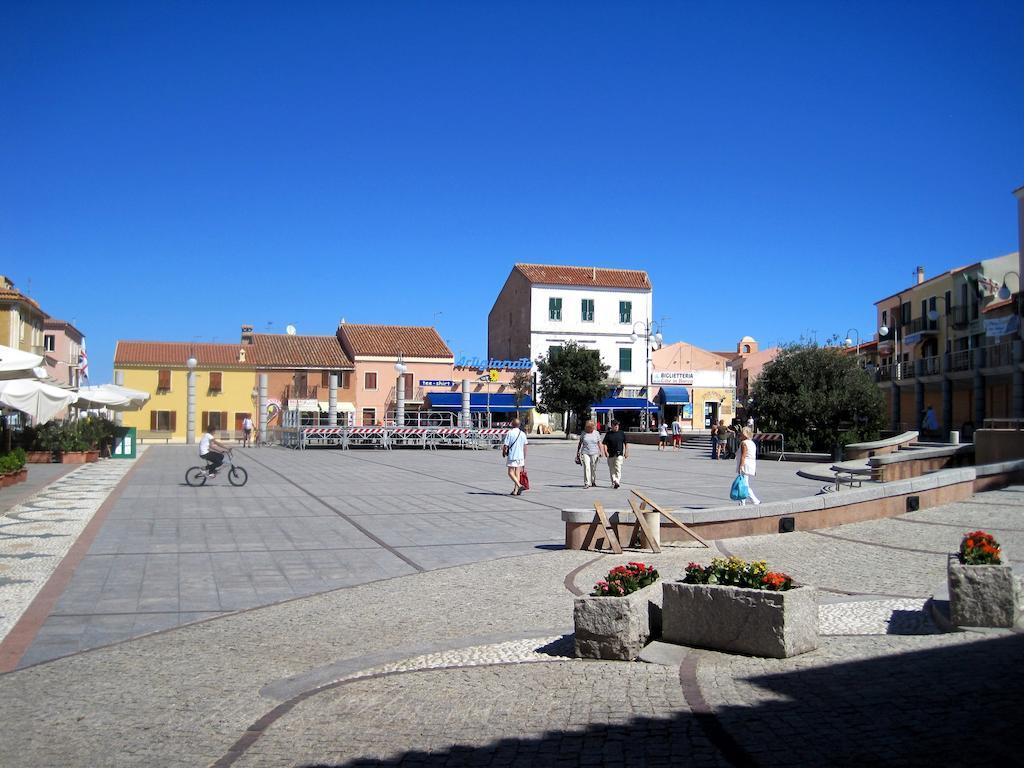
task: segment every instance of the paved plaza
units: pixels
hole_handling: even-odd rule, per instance
[[[0,676],[0,694],[10,703],[0,741],[0,764],[25,766],[534,765],[908,765],[1020,763],[1022,740],[1015,715],[1024,678],[1024,636],[1012,633],[942,633],[924,603],[944,582],[946,557],[964,532],[981,526],[995,533],[1011,556],[1024,551],[1024,487],[989,492],[948,506],[828,530],[716,541],[712,550],[674,545],[658,555],[616,557],[561,549],[560,509],[599,500],[622,507],[625,491],[580,489],[571,444],[538,441],[529,455],[535,491],[511,498],[496,452],[250,450],[237,453],[251,480],[239,490],[220,479],[207,488],[191,489],[181,483],[194,451],[183,447],[149,447],[79,535],[78,567],[50,569],[51,610],[36,619],[17,670]],[[670,665],[572,660],[572,601],[617,562],[641,558],[675,579],[689,560],[705,562],[718,553],[761,558],[820,590],[820,649],[789,660],[758,659],[690,649]],[[644,446],[626,465],[625,487],[640,486],[672,507],[703,507],[723,504],[734,468],[692,452],[662,453]],[[765,501],[812,494],[819,488],[794,476],[800,465],[761,463],[756,488]],[[59,484],[80,479],[95,488],[114,479],[82,467],[33,495],[40,509],[78,496]],[[55,523],[44,520],[20,529],[32,535]]]

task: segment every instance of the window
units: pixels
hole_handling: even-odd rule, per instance
[[[581,299],[581,320],[585,322],[592,322],[594,318],[594,301],[591,299]]]
[[[908,325],[911,321],[911,312],[912,308],[910,302],[906,302],[901,305],[900,312],[901,310],[901,325]]]
[[[632,369],[632,348],[626,347],[619,347],[619,370],[622,372],[630,372]]]
[[[402,375],[404,382],[404,393],[406,398],[410,398],[413,397],[414,391],[414,373],[409,372]]]
[[[209,375],[209,393],[218,393],[222,392],[222,372],[211,371]]]
[[[749,354],[751,351],[751,347],[749,344],[745,344],[742,346],[742,350],[743,354]]]
[[[377,390],[377,372],[366,372],[364,375],[364,389],[371,390]]]
[[[632,301],[619,301],[619,323],[632,323]]]
[[[376,408],[362,408],[362,426],[371,426],[375,425],[376,419]]]
[[[150,415],[150,429],[153,431],[167,431],[174,432],[176,428],[176,411],[152,411]]]
[[[944,297],[945,313],[947,316],[951,314],[952,309],[951,304],[951,291],[946,291]]]
[[[937,297],[931,297],[928,301],[928,312],[929,314],[933,312],[937,313]],[[932,320],[928,316],[928,327],[932,330],[937,330],[938,326],[937,320]]]
[[[554,321],[562,321],[562,298],[549,298],[549,320]]]
[[[881,317],[881,326],[888,326],[888,314],[887,310],[883,310]]]
[[[339,389],[348,389],[351,385],[350,372],[345,371],[341,371],[339,374],[338,385]]]
[[[329,388],[330,384],[330,378],[331,372],[326,370],[321,372],[321,387],[325,388]]]
[[[201,415],[201,426],[208,431],[215,433],[221,431],[226,431],[228,428],[228,412],[215,412],[203,411]]]
[[[548,349],[548,360],[551,361],[555,360],[561,348],[560,346],[550,346]]]
[[[170,369],[160,369],[158,372],[158,383],[157,387],[158,391],[169,391],[171,387],[171,373]]]
[[[51,334],[44,334],[44,350],[50,352],[55,351],[55,335]]]

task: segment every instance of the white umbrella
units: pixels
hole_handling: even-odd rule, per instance
[[[77,407],[84,409],[99,409],[104,408],[116,411],[138,410],[150,398],[149,394],[111,384],[79,387]]]
[[[24,378],[0,381],[0,405],[24,412],[33,418],[37,424],[45,422],[77,399],[77,394],[33,379]]]
[[[44,357],[6,346],[0,345],[0,380],[24,378],[33,378],[45,376],[46,372],[43,366],[43,358]]]

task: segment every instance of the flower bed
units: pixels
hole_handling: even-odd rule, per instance
[[[765,657],[784,658],[813,650],[818,646],[816,589],[809,587],[795,586],[791,577],[784,573],[769,571],[765,561],[746,562],[738,558],[715,558],[708,567],[692,563],[687,567],[683,581],[664,583],[663,639],[668,642]]]
[[[661,592],[658,573],[653,567],[634,562],[612,569],[604,580],[597,581],[592,595],[576,598],[574,602],[575,644],[576,655],[580,657],[621,660],[634,660],[652,635],[657,633],[660,620]]]
[[[949,557],[947,576],[951,622],[956,626],[1013,628],[1019,615],[1019,588],[1010,566],[1003,564],[1001,547],[993,536],[981,530],[964,534],[958,553]]]

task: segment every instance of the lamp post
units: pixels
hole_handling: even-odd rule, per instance
[[[655,348],[660,347],[663,341],[663,335],[659,332],[655,332],[652,337],[652,324],[650,319],[642,321],[637,321],[633,324],[630,339],[634,344],[640,337],[636,326],[640,326],[645,340],[645,350],[646,354],[645,367],[645,377],[644,381],[645,401],[649,397],[650,379],[650,355],[652,347],[651,341],[653,337]],[[645,404],[642,424],[649,426],[649,413]]]
[[[1015,271],[1008,271],[1003,278],[1003,283],[997,294],[998,298],[1002,301],[1009,300],[1012,294],[1005,279],[1010,275],[1014,275],[1017,277],[1018,285],[1018,292],[1020,289],[1020,274]]]
[[[196,426],[195,422],[196,400],[195,371],[197,364],[197,360],[194,356],[190,356],[186,362],[187,370],[187,431],[186,438],[187,444],[195,444]]]
[[[396,386],[396,426],[404,426],[405,420],[405,380],[404,375],[407,370],[402,353],[400,351],[397,362],[393,365],[397,375]]]
[[[856,354],[859,360],[859,348],[861,344],[861,338],[858,330],[854,328],[849,328],[846,333],[845,344],[847,348],[854,346],[854,342],[851,336],[851,331],[856,337]]]

